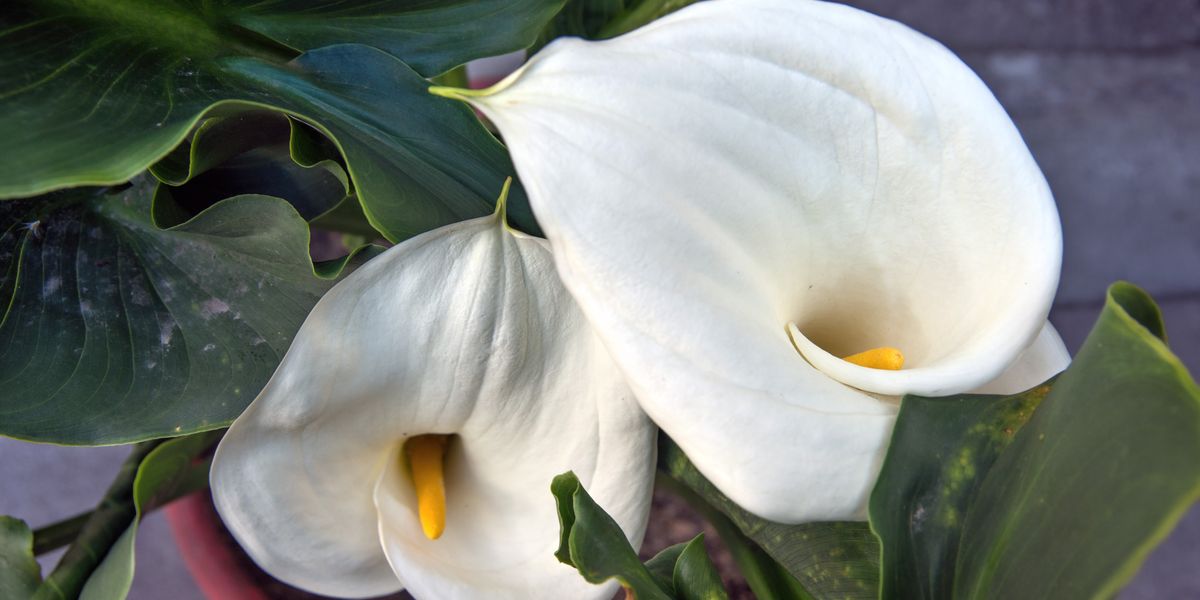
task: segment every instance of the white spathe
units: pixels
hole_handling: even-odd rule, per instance
[[[595,499],[616,519],[636,548],[644,534],[653,482],[655,428],[640,410],[618,370],[557,277],[547,243],[510,230],[495,216],[454,224],[405,241],[366,264],[326,294],[311,312],[269,384],[222,439],[210,473],[214,500],[225,523],[257,563],[276,578],[313,592],[340,597],[372,597],[406,588],[418,598],[609,598],[616,584],[595,587],[553,557],[558,544],[558,521],[549,483],[556,474],[573,469]],[[412,435],[453,433],[446,459],[446,531],[433,542],[422,534],[411,479],[400,455],[402,443]]]
[[[506,140],[565,283],[616,358],[647,413],[684,449],[704,474],[735,501],[763,517],[786,522],[860,517],[884,454],[901,394],[946,395],[979,389],[1015,366],[1004,387],[1038,383],[1064,368],[1070,358],[1046,320],[1061,268],[1061,229],[1050,190],[1013,124],[984,84],[946,48],[902,25],[841,5],[802,0],[717,1],[699,3],[617,39],[595,43],[568,38],[552,43],[503,82],[483,93],[434,90],[469,100],[493,120]],[[904,370],[888,371],[857,366],[839,358],[879,346],[897,347],[907,356]]]

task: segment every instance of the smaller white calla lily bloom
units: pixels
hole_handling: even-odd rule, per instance
[[[900,24],[841,5],[802,0],[718,0],[698,3],[625,36],[602,42],[556,40],[500,84],[482,92],[436,88],[432,92],[468,100],[493,120],[506,140],[565,283],[614,355],[646,411],[684,449],[704,474],[737,503],[766,518],[788,522],[862,517],[891,432],[900,394],[947,395],[981,389],[1017,391],[1059,372],[1070,359],[1046,320],[1061,268],[1061,229],[1050,190],[1014,126],[985,85],[946,48]]]
[[[644,534],[653,482],[655,428],[639,409],[618,370],[557,276],[547,242],[509,230],[498,215],[454,224],[405,241],[366,264],[328,292],[311,312],[268,385],[223,437],[211,469],[213,500],[226,524],[255,561],[276,578],[313,592],[340,597],[368,597],[407,588],[417,598],[609,598],[616,585],[594,586],[557,560],[558,522],[550,482],[556,474],[573,469],[636,545]]]

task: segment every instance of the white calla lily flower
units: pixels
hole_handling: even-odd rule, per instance
[[[644,408],[720,489],[750,511],[783,523],[862,517],[890,435],[900,394],[945,395],[981,389],[1016,392],[1062,370],[1070,357],[1046,319],[1057,283],[1061,259],[1061,228],[1050,190],[1015,127],[984,84],[946,48],[904,26],[845,6],[805,0],[718,0],[696,4],[622,37],[602,42],[556,40],[498,86],[481,92],[436,88],[432,92],[470,101],[494,122],[506,140],[564,281],[613,354]]]
[[[454,224],[405,241],[363,266],[327,293],[309,315],[270,382],[223,438],[211,469],[214,501],[225,523],[256,562],[276,578],[313,592],[340,597],[367,597],[407,589],[417,598],[611,598],[615,584],[595,587],[555,559],[559,522],[549,482],[559,473],[572,469],[637,546],[645,530],[653,482],[655,428],[640,410],[618,370],[557,276],[547,242],[509,230],[498,215]]]

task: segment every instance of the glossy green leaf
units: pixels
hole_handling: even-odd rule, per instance
[[[290,141],[291,133],[290,120],[285,115],[272,111],[228,108],[203,120],[180,145],[148,169],[158,179],[172,186],[179,186],[238,155],[258,147],[278,144]]]
[[[289,118],[277,112],[249,111],[205,120],[187,141],[150,169],[165,185],[159,185],[155,193],[156,223],[163,227],[178,224],[193,217],[221,200],[238,195],[253,194],[272,196],[288,200],[307,221],[331,210],[351,194],[350,181],[341,164],[332,160],[320,160],[308,166],[301,165],[291,154],[293,127]]]
[[[140,518],[148,511],[207,486],[209,459],[203,456],[220,438],[221,432],[209,432],[160,442],[146,442],[135,447],[97,508],[84,525],[78,537],[33,597],[38,600],[108,600],[126,597],[132,582],[134,566],[134,545]]]
[[[68,444],[114,444],[218,428],[228,424],[245,408],[270,376],[308,312],[333,281],[317,275],[308,253],[307,224],[286,201],[262,196],[243,196],[219,202],[192,220],[167,230],[151,223],[150,193],[155,182],[142,178],[122,192],[87,187],[53,194],[48,198],[0,203],[0,362],[0,434],[21,439]]]
[[[676,565],[684,549],[688,546],[688,541],[667,547],[648,560],[644,564],[658,588],[669,592],[674,590],[674,577]]]
[[[380,51],[362,46],[342,45],[307,53],[285,68],[249,58],[229,61],[229,69],[254,87],[267,90],[253,96],[256,101],[276,106],[305,118],[327,134],[341,150],[365,212],[374,227],[394,242],[443,225],[492,213],[495,198],[505,179],[515,174],[506,150],[482,125],[466,105],[428,94],[428,83],[405,65]],[[507,202],[508,221],[525,232],[539,231],[523,191],[515,182]],[[325,115],[322,119],[312,112],[318,109]]]
[[[673,573],[673,585],[676,598],[683,600],[727,600],[728,596],[725,591],[719,573],[708,556],[704,543],[704,535],[700,534],[687,543],[679,554]]]
[[[947,398],[906,397],[904,401],[901,417],[894,432],[891,450],[895,458],[886,463],[872,495],[871,507],[886,559],[882,579],[883,598],[941,598],[952,589],[962,527],[967,511],[975,501],[984,477],[1050,390],[1050,385],[1043,385],[1024,393],[1007,397],[964,395]],[[910,461],[901,470],[896,460]]]
[[[1071,366],[1052,383],[1022,395],[1002,397],[905,398],[888,455],[871,501],[872,523],[884,542],[884,598],[1110,598],[1131,578],[1152,547],[1165,536],[1200,493],[1200,389],[1166,345],[1159,310],[1145,293],[1128,283],[1111,286],[1104,310]]]
[[[0,598],[26,598],[32,595],[41,582],[40,568],[33,554],[33,534],[24,521],[8,516],[0,516]]]
[[[554,555],[563,563],[576,568],[586,581],[598,584],[614,577],[640,600],[672,600],[670,592],[659,587],[655,579],[641,562],[618,524],[590,497],[573,472],[568,472],[554,478],[550,488],[557,504],[560,523],[560,546]]]
[[[545,23],[560,10],[564,0],[446,0],[415,2],[409,0],[359,1],[315,0],[264,0],[255,1],[232,2],[231,18],[234,23],[300,51],[347,42],[359,43],[382,49],[405,61],[424,76],[437,75],[472,59],[503,54],[529,46]]]
[[[724,515],[714,510],[702,511],[706,518],[715,528],[734,559],[739,571],[758,600],[809,600],[814,597],[803,588],[799,581],[752,540],[747,537]]]
[[[430,22],[496,12],[485,23],[446,21],[440,34],[416,37],[421,41],[405,58],[420,66],[426,58],[443,55],[446,47],[458,48],[453,65],[495,48],[522,48],[558,5],[541,1],[499,3],[437,2],[418,7],[405,3],[288,2],[276,3],[225,2],[219,5],[141,0],[89,0],[69,3],[44,0],[21,0],[0,11],[0,89],[0,136],[17,151],[0,159],[0,197],[21,197],[74,185],[106,185],[124,182],[169,153],[204,115],[257,106],[286,110],[332,135],[346,156],[357,190],[375,226],[394,241],[457,220],[489,214],[496,191],[513,170],[505,151],[464,105],[428,95],[423,75],[384,51],[356,44],[313,49],[297,58],[291,47],[309,50],[308,42],[374,40],[389,15],[402,14]],[[508,199],[515,225],[531,230],[536,227],[518,189]],[[488,30],[480,36],[500,42],[478,45],[460,38],[477,26]],[[408,33],[394,32],[395,52]],[[376,17],[361,17],[366,9]]]
[[[559,37],[581,37],[587,39],[607,39],[640,27],[692,3],[697,0],[567,0],[561,11],[542,29],[529,52],[533,52]]]
[[[703,477],[686,456],[668,437],[659,433],[659,471],[677,486],[704,503],[697,507],[703,512],[716,511],[727,517],[736,528],[791,575],[797,583],[778,578],[768,586],[786,597],[840,598],[873,599],[877,597],[879,581],[879,544],[866,523],[854,522],[827,522],[787,525],[764,520],[744,510],[725,496]]]

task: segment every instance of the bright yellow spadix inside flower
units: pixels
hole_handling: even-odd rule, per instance
[[[423,532],[431,540],[438,539],[445,530],[446,510],[444,475],[444,459],[448,436],[433,434],[416,436],[406,441],[404,449],[407,456],[418,505],[418,513]]]
[[[848,356],[842,358],[847,362],[869,368],[887,370],[900,370],[904,363],[904,357],[901,351],[892,347],[878,347]]]

